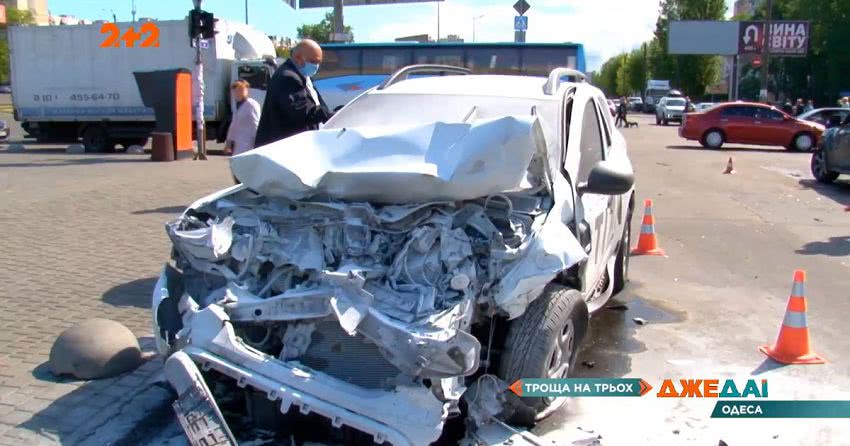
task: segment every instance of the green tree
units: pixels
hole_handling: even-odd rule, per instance
[[[626,58],[626,54],[620,54],[605,62],[600,69],[599,74],[593,79],[597,86],[604,91],[606,95],[613,96],[618,94],[618,75],[621,67],[624,63]]]
[[[323,20],[316,24],[303,24],[297,28],[297,35],[299,39],[309,38],[319,43],[325,43],[330,42],[334,29],[333,23],[334,17],[332,12],[328,12]],[[350,34],[350,41],[354,40],[352,29],[350,26],[344,26],[344,32]]]
[[[811,97],[819,104],[826,106],[834,106],[835,99],[843,92],[850,91],[850,80],[847,75],[847,68],[850,64],[850,15],[847,8],[847,2],[843,0],[821,0],[815,5],[804,0],[774,0],[773,18],[779,20],[808,20],[811,24],[810,46],[808,55],[802,58],[792,57],[772,57],[770,62],[772,82],[770,86],[771,90],[790,98]],[[755,13],[755,18],[763,18],[766,14],[766,6]]]
[[[645,87],[646,83],[649,78],[648,64],[646,50],[646,43],[642,47],[634,50],[628,55],[625,67],[625,86],[628,94],[642,91]]]
[[[684,55],[676,56],[677,86],[683,90],[687,95],[700,96],[705,94],[708,87],[719,80],[721,65],[721,58],[714,56]],[[683,20],[723,20],[727,9],[724,0],[675,0],[677,16]]]
[[[7,23],[0,26],[0,83],[8,83],[10,80],[10,64],[8,38],[8,27],[22,25],[31,25],[35,23],[34,17],[31,11],[12,8],[7,8],[6,12],[7,18]]]
[[[715,83],[719,79],[721,62],[718,57],[710,56],[668,55],[669,29],[670,20],[724,20],[726,9],[725,0],[661,0],[659,6],[659,13],[653,39],[649,44],[647,50],[648,70],[653,78],[671,80],[674,86],[683,90],[687,95],[700,96],[705,94],[707,87]]]

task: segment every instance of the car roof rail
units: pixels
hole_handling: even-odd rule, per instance
[[[449,74],[452,75],[466,75],[471,74],[471,70],[467,68],[463,67],[449,65],[429,64],[419,64],[406,66],[394,72],[391,76],[378,86],[377,90],[383,90],[394,84],[407,79],[410,75],[421,74],[438,74],[442,76]]]
[[[563,67],[557,67],[552,70],[549,75],[546,83],[544,86],[544,94],[553,96],[560,86],[562,78],[567,76],[575,78],[577,82],[587,82],[587,76],[582,72],[574,69]]]

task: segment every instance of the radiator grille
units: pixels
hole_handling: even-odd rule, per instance
[[[360,335],[350,336],[344,331],[336,321],[318,322],[315,330],[312,334],[310,346],[305,354],[296,360],[308,367],[352,384],[369,389],[388,389],[394,387],[394,378],[401,372],[383,357],[376,345],[370,342]]]

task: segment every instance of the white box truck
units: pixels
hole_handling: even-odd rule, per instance
[[[144,144],[154,127],[154,110],[144,106],[133,73],[194,67],[195,49],[190,46],[187,20],[153,21],[159,31],[158,45],[140,46],[141,40],[129,47],[119,39],[116,46],[101,47],[110,34],[102,32],[103,24],[62,26],[20,26],[9,29],[12,95],[15,118],[29,135],[41,141],[75,141],[81,138],[88,152],[104,152],[113,150],[116,145]],[[207,138],[222,140],[228,127],[233,106],[228,87],[233,80],[246,79],[252,86],[251,95],[262,103],[269,78],[273,73],[275,52],[271,40],[262,33],[244,24],[221,20],[216,23],[217,36],[202,45],[205,91],[204,114],[207,124]],[[117,23],[122,34],[131,27],[139,33],[142,22]]]

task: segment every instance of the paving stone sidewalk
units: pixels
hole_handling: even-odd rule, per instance
[[[0,331],[0,445],[59,444],[108,444],[124,430],[132,431],[134,415],[165,417],[161,423],[172,422],[171,410],[158,414],[171,395],[161,384],[161,361],[155,357],[134,372],[110,379],[83,382],[53,377],[45,366],[54,339],[65,329],[87,318],[104,317],[127,325],[151,354],[150,292],[170,249],[163,225],[199,197],[232,184],[226,158],[214,156],[207,162],[152,163],[147,155],[67,155],[63,149],[29,149],[24,153],[7,153],[0,148],[0,254],[0,323],[4,329]]]

